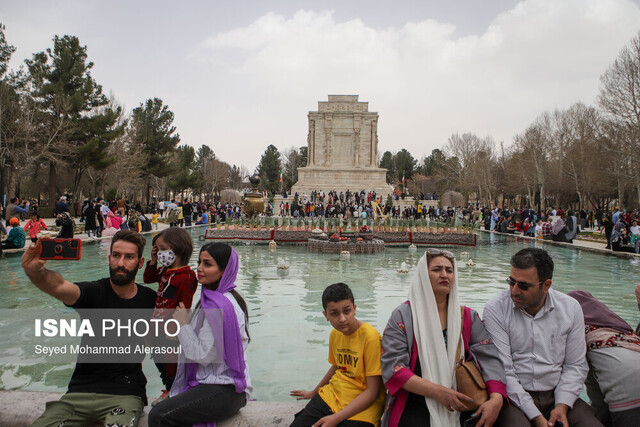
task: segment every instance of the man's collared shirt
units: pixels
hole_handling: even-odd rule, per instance
[[[571,408],[581,392],[588,372],[583,314],[580,306],[576,300],[550,288],[544,305],[535,316],[529,315],[524,309],[516,308],[511,299],[509,290],[504,291],[493,297],[485,306],[483,316],[485,325],[499,353],[507,375],[507,391],[509,399],[524,412],[530,420],[541,414],[527,391],[547,391],[554,390],[555,404],[563,403]]]

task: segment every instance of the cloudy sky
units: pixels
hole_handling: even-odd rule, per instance
[[[407,149],[418,159],[443,146],[452,133],[471,132],[510,144],[514,135],[524,130],[540,113],[578,103],[595,104],[599,88],[599,77],[640,29],[640,0],[451,0],[381,1],[377,0],[183,1],[28,1],[0,0],[0,22],[6,25],[5,36],[17,49],[11,65],[15,69],[34,53],[52,46],[53,35],[77,35],[95,64],[92,73],[97,82],[130,111],[148,98],[160,97],[176,115],[174,123],[184,143],[194,146],[209,145],[220,159],[253,170],[269,143],[281,150],[306,145],[308,111],[317,111],[317,102],[326,100],[328,94],[356,94],[379,114],[379,152]]]

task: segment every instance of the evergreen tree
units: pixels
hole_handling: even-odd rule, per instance
[[[147,205],[150,199],[151,176],[162,177],[167,176],[171,171],[170,167],[175,149],[180,140],[173,123],[174,115],[167,106],[163,105],[163,101],[157,98],[147,100],[132,111],[132,130],[134,138],[144,156],[145,164],[143,175],[147,183],[146,200]]]
[[[215,158],[215,154],[212,149],[208,146],[206,145],[202,145],[198,150],[196,153],[196,162],[199,166],[200,165],[207,159],[211,159]]]
[[[34,99],[39,107],[40,142],[48,147],[52,159],[50,163],[50,200],[55,200],[56,163],[67,162],[74,171],[74,182],[73,193],[77,196],[79,183],[85,171],[90,167],[102,169],[116,161],[107,155],[107,150],[113,140],[123,132],[123,126],[118,124],[122,109],[110,107],[108,98],[102,93],[102,88],[92,77],[90,71],[94,64],[88,61],[87,48],[81,45],[77,37],[66,35],[62,37],[54,36],[53,47],[33,55],[32,59],[26,61]]]
[[[194,148],[186,145],[177,146],[174,156],[175,159],[172,173],[169,178],[168,183],[169,188],[173,189],[177,193],[196,186],[197,182],[197,178],[195,158],[196,156]]]
[[[8,69],[8,64],[13,53],[15,52],[16,48],[8,43],[5,36],[4,31],[7,28],[2,24],[0,22],[0,79],[4,76]]]
[[[8,64],[10,59],[16,48],[8,43],[4,35],[5,26],[0,23],[0,201],[3,200],[5,184],[4,181],[7,160],[11,155],[7,141],[10,126],[14,121],[12,112],[19,104],[15,90],[4,77],[8,69]]]
[[[233,164],[229,171],[229,176],[228,180],[230,188],[238,190],[242,187],[243,177],[248,176],[248,171],[243,167],[239,167]],[[224,164],[228,166],[225,162]]]
[[[395,180],[395,176],[396,172],[392,154],[389,150],[383,153],[380,163],[381,168],[387,169],[386,176],[386,180],[387,184],[392,184]]]
[[[446,156],[442,150],[436,148],[432,150],[431,154],[423,160],[423,164],[419,173],[420,173],[426,176],[431,176],[438,172],[446,163]]]
[[[208,169],[209,163],[211,160],[215,159],[215,155],[213,151],[208,145],[203,145],[197,150],[196,155],[194,173],[195,175],[194,180],[194,184],[192,188],[200,193],[208,193],[206,184],[205,179],[205,173]]]
[[[281,156],[277,149],[274,145],[269,145],[262,156],[256,172],[260,175],[262,187],[270,192],[277,192],[279,188],[279,180],[281,168]]]
[[[415,172],[417,161],[413,157],[406,149],[402,149],[402,150],[395,154],[393,161],[394,161],[395,169],[397,172],[398,181],[401,182],[403,176],[406,181],[411,179],[411,178]]]

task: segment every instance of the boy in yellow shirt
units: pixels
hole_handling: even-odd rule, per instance
[[[298,390],[291,391],[290,395],[302,399],[311,399],[304,409],[296,415],[291,427],[327,426],[378,427],[382,415],[386,392],[381,379],[380,351],[381,347],[381,336],[374,327],[355,318],[356,308],[353,295],[349,287],[343,283],[336,283],[327,287],[322,296],[323,314],[333,327],[330,336],[328,360],[331,366],[319,384],[312,391]]]

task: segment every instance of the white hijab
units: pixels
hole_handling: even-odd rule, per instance
[[[435,298],[428,274],[426,252],[419,261],[416,273],[412,280],[409,294],[409,298],[413,320],[414,333],[422,372],[422,377],[432,382],[450,388],[456,389],[455,372],[457,344],[459,340],[461,328],[461,319],[457,289],[457,267],[454,261],[454,279],[448,299],[447,334],[449,346],[445,346],[441,325]],[[435,399],[425,397],[430,416],[431,426],[459,426],[459,411],[449,411]],[[460,354],[465,354],[463,345]]]

